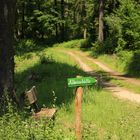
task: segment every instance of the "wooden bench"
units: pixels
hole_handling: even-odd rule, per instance
[[[36,98],[37,91],[35,86],[34,85],[31,89],[25,92],[25,98],[28,105],[33,109],[34,109],[33,118],[37,119],[41,119],[39,118],[44,117],[48,119],[54,119],[54,116],[56,112],[56,108],[42,108],[40,109],[37,103],[37,96]]]

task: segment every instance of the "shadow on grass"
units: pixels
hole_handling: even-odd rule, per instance
[[[45,39],[47,40],[43,39],[45,40],[38,40],[27,39],[23,40],[19,40],[21,41],[15,43],[15,54],[18,56],[22,56],[28,53],[33,52],[40,52],[46,48],[52,47],[56,42],[57,44],[57,41],[52,39],[53,40],[47,39],[49,40]]]
[[[97,78],[97,83],[94,87],[97,89],[95,90],[102,90],[102,88],[110,87],[111,86],[116,86],[112,84],[111,81],[116,78],[113,77],[108,73],[104,71],[100,70],[97,71],[91,71],[87,72],[87,74],[95,78],[96,80]]]
[[[127,66],[126,69],[127,73],[127,77],[128,76],[139,78],[138,77],[140,78],[140,51],[136,51],[138,52],[135,52],[131,60]]]
[[[58,106],[64,104],[62,103],[68,104],[72,101],[75,96],[74,96],[73,92],[73,88],[68,88],[67,85],[67,78],[74,77],[76,77],[76,75],[80,75],[85,76],[86,74],[75,66],[71,66],[67,64],[62,63],[52,62],[53,63],[43,64],[39,63],[32,67],[21,73],[18,73],[14,76],[16,77],[15,79],[17,91],[18,94],[20,94],[26,90],[26,89],[30,89],[34,84],[36,86],[38,93],[37,98],[38,96],[38,104],[42,106],[43,104],[47,106],[51,106],[54,104]],[[55,99],[56,97],[56,101],[55,103]]]

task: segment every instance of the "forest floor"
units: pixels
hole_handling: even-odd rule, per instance
[[[95,76],[95,75],[99,77],[99,73],[97,73],[95,74],[94,70],[87,64],[81,60],[84,59],[86,61],[90,61],[90,62],[95,64],[97,65],[105,72],[110,76],[116,79],[126,82],[130,84],[134,84],[135,85],[140,86],[140,81],[134,78],[127,77],[118,72],[115,71],[111,69],[107,66],[101,62],[95,59],[88,56],[87,55],[86,53],[79,51],[75,50],[73,51],[65,51],[65,53],[69,54],[71,57],[75,59],[80,66],[82,70],[93,76]],[[127,88],[121,87],[106,80],[102,76],[102,81],[100,78],[100,82],[102,82],[102,86],[106,89],[112,92],[113,94],[114,95],[121,99],[123,99],[138,103],[140,103],[140,94],[135,94],[137,93],[128,90]],[[82,56],[82,59],[81,58]]]

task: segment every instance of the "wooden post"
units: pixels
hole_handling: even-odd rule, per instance
[[[97,81],[97,80],[91,77],[84,77],[78,76],[75,78],[70,78],[66,79],[68,80],[68,87],[77,87],[75,93],[76,93],[75,102],[76,119],[76,127],[75,125],[76,129],[76,136],[77,140],[81,140],[82,136],[81,135],[81,118],[82,102],[82,98],[83,90],[82,86],[87,86],[95,84]]]
[[[76,90],[75,106],[76,108],[75,107],[76,113],[76,134],[77,140],[81,140],[81,115],[82,101],[83,88],[81,87],[77,87]]]

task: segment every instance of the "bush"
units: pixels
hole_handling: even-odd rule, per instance
[[[46,121],[46,119],[43,119],[36,121],[31,118],[26,119],[21,117],[20,115],[16,113],[12,114],[7,113],[2,117],[0,119],[0,127],[1,125],[0,132],[0,138],[3,138],[9,140],[13,140],[17,139],[24,140],[30,140],[28,139],[35,140],[44,140],[42,139],[51,140],[59,140],[63,139],[63,137],[62,130],[52,125],[54,124],[50,121],[48,124]]]
[[[48,118],[44,118],[37,120],[36,120],[28,115],[30,114],[24,113],[26,112],[19,113],[14,110],[14,108],[10,102],[10,99],[7,106],[7,113],[0,117],[0,139],[3,140],[17,140],[15,139],[22,140],[60,140],[64,139],[64,135],[62,132],[62,131],[59,126],[55,126],[54,123],[54,121],[48,120],[46,119]]]
[[[86,38],[88,39],[83,39],[85,40],[81,41],[81,43],[80,47],[83,48],[90,48],[92,45],[91,41],[92,42],[90,38]]]
[[[28,39],[26,40],[22,40],[16,45],[15,49],[17,54],[26,53],[27,52],[31,52],[33,50],[37,49],[37,45],[36,45],[35,41],[31,40],[32,39]]]
[[[73,40],[66,42],[61,43],[59,44],[55,44],[54,47],[56,46],[59,47],[72,48],[80,48],[82,45],[84,41],[85,43],[85,40],[84,39],[80,39],[80,41],[78,38],[77,40]]]
[[[107,29],[107,37],[105,41],[105,47],[104,45],[105,50],[114,52],[124,50],[136,50],[140,49],[140,42],[139,40],[140,36],[139,31],[140,33],[140,17],[139,4],[138,4],[133,0],[122,0],[124,1],[119,0],[119,7],[116,9],[110,14],[105,17],[105,21]]]
[[[121,51],[117,53],[117,55],[119,58],[119,60],[127,65],[129,65],[130,62],[133,56],[133,52],[131,51]]]
[[[139,51],[135,51],[133,54],[133,58],[132,56],[131,59],[128,64],[126,68],[127,68],[127,72],[128,74],[136,77],[140,77],[140,61],[139,63],[140,57],[140,50],[137,50]]]
[[[117,54],[119,61],[120,65],[123,65],[124,69],[124,70],[126,73],[127,74],[131,76],[140,77],[140,65],[139,61],[140,59],[140,50],[136,50],[138,51],[121,51],[117,53]]]
[[[52,56],[53,55],[50,55],[46,56],[45,54],[41,54],[40,56],[40,60],[41,64],[46,64],[55,62],[54,61],[54,60]]]
[[[93,49],[92,53],[93,51],[93,56],[97,56],[96,55],[104,53],[103,43],[102,45],[101,43],[97,41],[98,42],[92,43],[92,51]]]

